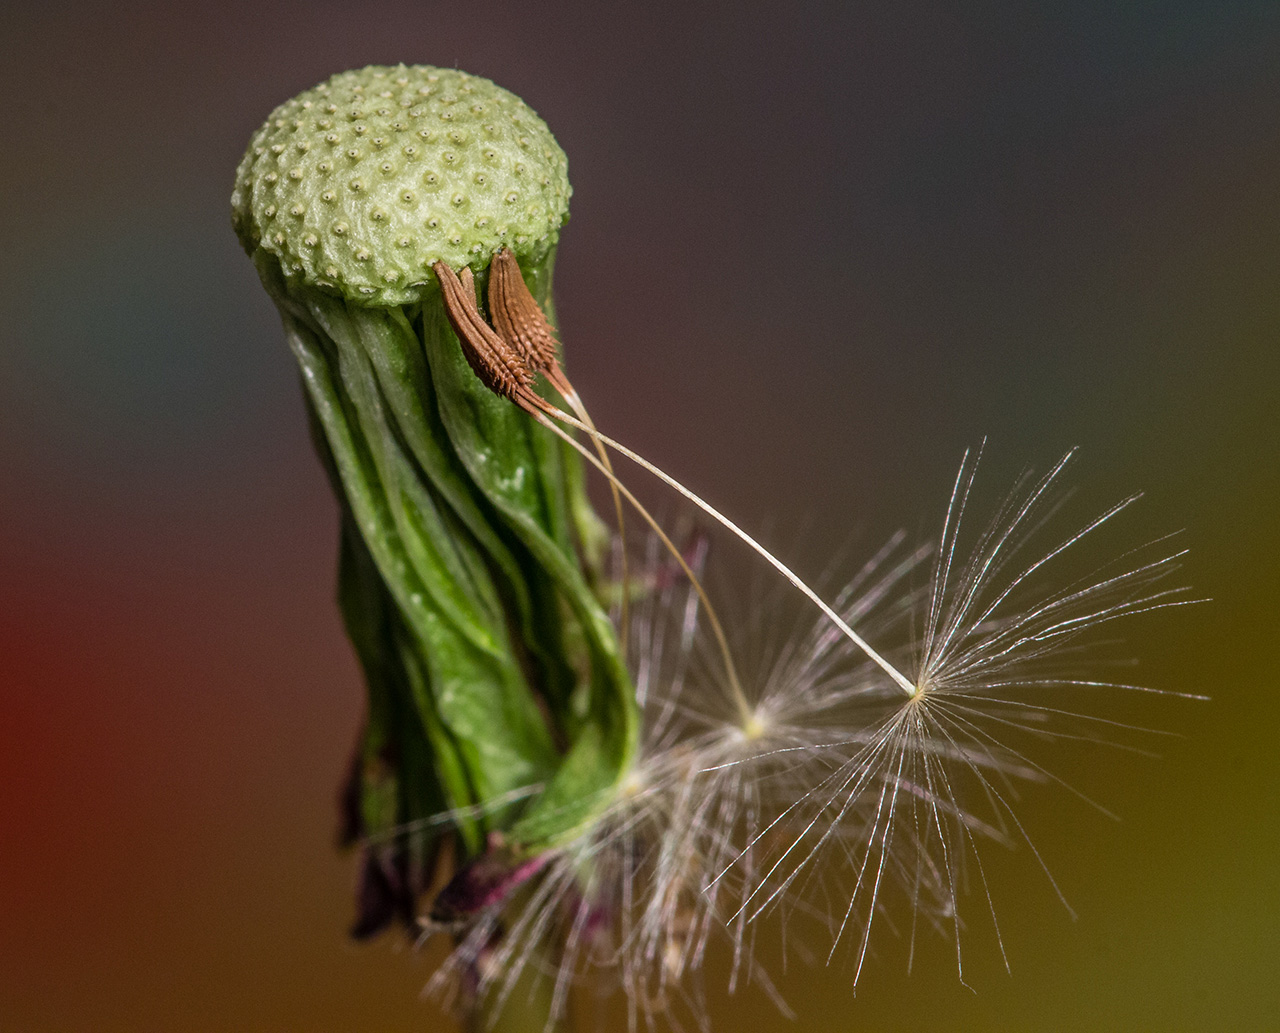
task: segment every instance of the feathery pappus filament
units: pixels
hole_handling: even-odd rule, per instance
[[[965,456],[936,542],[912,548],[897,534],[832,598],[836,611],[891,647],[889,656],[917,679],[922,691],[907,699],[874,663],[823,617],[804,622],[761,663],[740,663],[749,709],[745,718],[703,627],[699,596],[653,537],[632,563],[637,598],[630,615],[631,666],[644,722],[639,756],[614,797],[585,834],[561,846],[521,892],[493,906],[462,942],[434,985],[479,971],[480,992],[511,994],[542,940],[558,944],[556,1008],[566,1008],[571,987],[584,980],[624,991],[632,1020],[701,1023],[705,1014],[700,975],[708,949],[725,949],[732,955],[730,990],[752,983],[787,1008],[754,950],[761,929],[783,921],[793,942],[829,960],[843,943],[853,954],[852,982],[859,980],[876,925],[891,925],[914,939],[922,926],[954,939],[959,973],[964,886],[975,887],[994,924],[996,915],[979,852],[983,843],[1023,844],[1049,873],[1016,811],[1023,783],[1059,783],[1036,747],[1080,739],[1129,747],[1147,733],[1091,711],[1077,696],[1152,690],[1099,676],[1090,640],[1119,619],[1192,601],[1171,579],[1184,552],[1162,539],[1098,565],[1076,558],[1136,500],[1130,498],[1092,518],[1070,523],[1059,488],[1070,454],[1040,478],[1025,477],[984,525],[971,516],[978,457]],[[701,577],[707,569],[708,539],[697,534],[684,545],[687,564]]]

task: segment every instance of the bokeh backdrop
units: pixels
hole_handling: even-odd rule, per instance
[[[799,1023],[777,1019],[761,996],[708,991],[717,1030],[1258,1030],[1280,1028],[1278,549],[1280,482],[1280,7],[1271,2],[553,4],[63,2],[0,10],[0,1031],[428,1030],[444,1020],[419,994],[434,961],[392,937],[361,947],[347,941],[353,863],[333,847],[335,793],[361,713],[361,686],[332,601],[336,513],[309,447],[296,379],[272,309],[227,224],[232,172],[250,134],[276,104],[342,68],[400,61],[455,65],[510,87],[546,118],[570,156],[574,215],[562,238],[556,296],[573,374],[598,419],[817,573],[839,546],[858,558],[899,525],[926,535],[937,527],[962,449],[990,437],[979,483],[992,503],[1018,471],[1081,445],[1075,483],[1100,506],[1138,488],[1147,496],[1128,521],[1134,542],[1184,529],[1187,582],[1213,601],[1125,627],[1145,683],[1213,699],[1117,704],[1119,716],[1170,731],[1153,758],[1082,748],[1062,772],[1123,817],[1113,823],[1060,789],[1030,792],[1021,815],[1079,919],[1071,921],[1028,850],[984,854],[1011,972],[973,895],[963,986],[947,943],[929,944],[907,975],[902,947],[883,935],[854,995],[847,959],[781,977]]]

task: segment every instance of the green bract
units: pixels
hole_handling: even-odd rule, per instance
[[[345,72],[279,106],[256,133],[238,169],[232,201],[234,225],[247,251],[259,247],[277,257],[286,277],[334,289],[351,299],[384,306],[416,302],[434,283],[430,267],[437,261],[485,268],[493,252],[506,245],[534,264],[550,253],[567,218],[570,192],[565,155],[544,123],[522,100],[487,80],[455,70],[403,65]]]
[[[570,193],[564,155],[541,120],[519,99],[488,81],[453,70],[401,66],[346,72],[280,106],[254,135],[238,171],[232,201],[234,227],[277,306],[301,372],[317,446],[342,507],[339,603],[368,686],[368,716],[348,793],[348,832],[367,846],[359,931],[374,931],[396,913],[410,916],[430,873],[432,839],[441,828],[457,832],[464,861],[481,853],[497,831],[516,853],[535,853],[569,837],[610,801],[634,754],[638,721],[634,696],[613,627],[599,598],[599,550],[605,535],[585,496],[581,463],[572,449],[476,378],[448,321],[433,264],[469,265],[482,286],[494,251],[509,246],[536,302],[549,311],[552,264]]]

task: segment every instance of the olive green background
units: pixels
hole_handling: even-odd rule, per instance
[[[1214,699],[1117,701],[1113,716],[1178,733],[1153,743],[1157,758],[1086,748],[1054,755],[1055,769],[1123,817],[1115,824],[1058,788],[1033,788],[1018,811],[1079,918],[1071,922],[1028,850],[983,852],[1011,970],[1006,975],[980,893],[966,898],[965,988],[947,942],[929,942],[907,976],[904,947],[885,926],[854,996],[847,954],[812,970],[792,961],[781,985],[800,1017],[790,1025],[758,994],[707,989],[716,1030],[1263,1030],[1280,1026],[1276,640],[1280,345],[1280,11],[1273,3],[660,5],[623,13],[588,5],[263,3],[7,5],[0,14],[3,133],[0,151],[0,1023],[0,1030],[413,1030],[439,1027],[439,1012],[417,998],[433,963],[390,938],[365,947],[347,942],[353,864],[333,849],[334,796],[359,719],[361,688],[332,597],[337,516],[306,437],[301,398],[275,316],[228,224],[232,171],[251,132],[277,103],[342,68],[401,60],[456,65],[513,89],[546,119],[569,155],[574,215],[562,238],[556,295],[572,373],[599,423],[698,488],[812,574],[843,548],[857,562],[895,528],[936,529],[962,449],[990,437],[978,486],[992,504],[1017,471],[1081,445],[1074,481],[1086,506],[1145,491],[1126,524],[1134,542],[1183,528],[1186,580],[1212,602],[1135,621],[1122,630],[1144,683]]]

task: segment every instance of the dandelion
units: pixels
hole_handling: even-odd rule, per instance
[[[824,953],[851,941],[859,979],[873,933],[897,896],[916,927],[928,924],[953,936],[960,965],[961,889],[972,870],[985,888],[979,843],[1031,841],[1013,809],[1020,783],[1056,780],[1035,747],[1128,730],[1073,701],[1084,692],[1139,691],[1090,673],[1089,638],[1119,619],[1189,601],[1169,580],[1182,554],[1161,541],[1088,573],[1069,574],[1073,557],[1107,529],[1133,499],[1054,536],[1064,459],[1045,476],[1018,485],[991,522],[974,529],[968,513],[978,459],[965,456],[937,544],[912,547],[898,534],[829,600],[702,497],[600,429],[565,372],[551,318],[551,269],[570,194],[564,156],[544,124],[518,97],[459,71],[402,65],[344,73],[282,105],[257,132],[237,172],[232,220],[278,309],[301,372],[318,448],[342,508],[339,602],[368,687],[368,714],[344,797],[344,838],[362,850],[355,935],[373,935],[398,918],[420,938],[448,934],[454,949],[430,985],[479,1028],[551,1029],[564,1024],[573,987],[585,983],[625,993],[632,1027],[657,1019],[707,1026],[699,977],[709,950],[720,944],[733,957],[729,990],[753,983],[787,1009],[753,950],[767,922],[818,924]],[[637,464],[764,561],[811,604],[811,617],[761,665],[742,663],[744,631],[725,624],[702,582],[709,551],[705,534],[669,532],[639,501],[610,456]],[[610,536],[587,502],[583,464],[600,472],[614,498],[613,570],[604,555]],[[635,541],[625,510],[649,529],[640,550]]]
[[[465,855],[482,852],[488,833],[510,823],[513,811],[475,816],[471,808],[523,786],[545,782],[545,792],[522,815],[532,830],[539,816],[617,779],[635,745],[633,692],[616,635],[596,592],[605,533],[585,497],[581,469],[573,454],[485,389],[455,345],[431,265],[442,259],[486,273],[491,253],[509,243],[536,298],[547,306],[555,250],[569,195],[564,155],[539,118],[523,102],[489,82],[454,70],[402,66],[343,73],[283,104],[255,134],[237,173],[232,220],[278,309],[299,364],[319,448],[343,508],[340,591],[346,623],[370,684],[369,718],[352,793],[353,830],[362,835],[452,809]],[[574,816],[565,813],[524,837],[546,842],[573,829]]]

